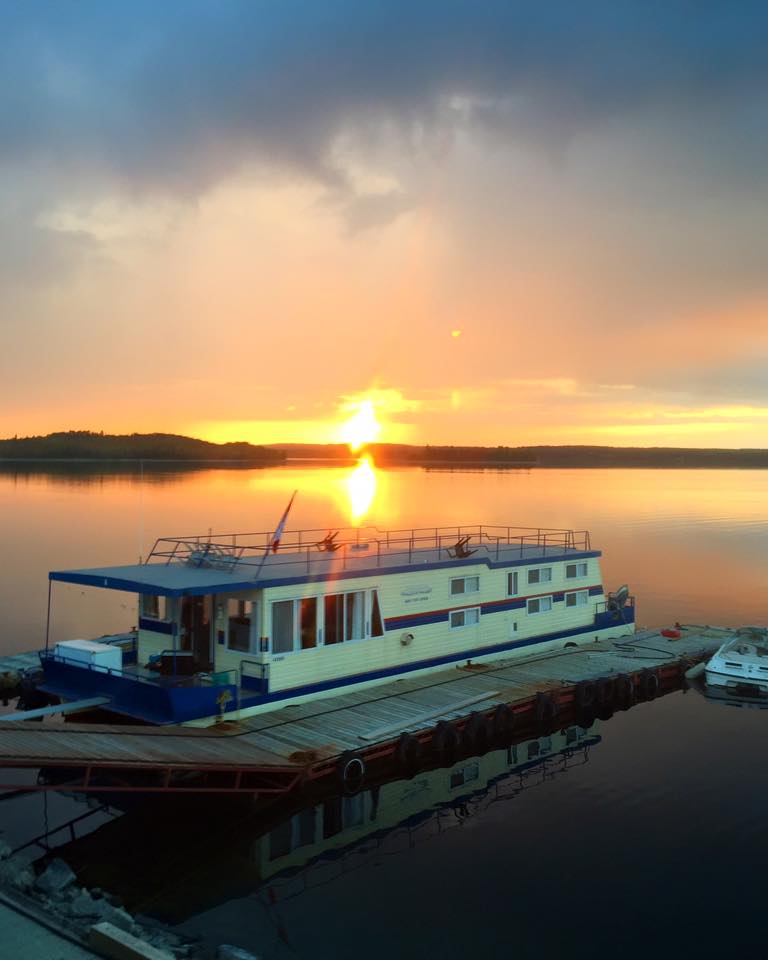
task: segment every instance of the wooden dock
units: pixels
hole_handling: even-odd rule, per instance
[[[8,700],[19,696],[22,690],[22,681],[25,673],[40,670],[40,660],[38,652],[25,652],[0,657],[0,701],[7,705]]]
[[[35,651],[7,655],[0,657],[0,675],[5,674],[22,674],[27,670],[40,669],[40,661],[39,654]]]
[[[342,786],[353,790],[373,764],[398,764],[406,775],[415,766],[445,762],[457,754],[480,754],[500,740],[510,742],[530,731],[560,728],[566,716],[600,716],[679,687],[686,668],[710,656],[732,631],[713,627],[683,627],[677,639],[648,630],[618,639],[554,652],[449,669],[267,712],[240,722],[223,722],[204,729],[189,727],[147,727],[67,722],[0,722],[0,781],[0,789],[20,789],[20,771],[44,771],[27,788],[111,791],[283,794],[302,784],[333,778]]]

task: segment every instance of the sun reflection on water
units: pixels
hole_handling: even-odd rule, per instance
[[[352,522],[356,524],[360,522],[369,511],[376,495],[377,483],[376,473],[372,459],[369,455],[364,455],[360,460],[348,478],[347,485],[351,518]]]

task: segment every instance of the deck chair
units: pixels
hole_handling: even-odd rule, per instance
[[[341,543],[337,543],[335,539],[338,535],[339,531],[331,533],[330,531],[321,541],[315,543],[315,547],[322,552],[333,552],[339,549],[342,545]]]
[[[474,554],[478,550],[474,549],[468,549],[467,545],[470,539],[470,535],[460,538],[453,547],[446,548],[449,556],[454,559],[464,559]]]

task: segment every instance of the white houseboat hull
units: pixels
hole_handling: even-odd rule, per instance
[[[301,531],[283,537],[278,555],[271,554],[267,534],[254,546],[237,546],[237,534],[212,544],[200,538],[161,540],[145,564],[50,573],[50,580],[131,592],[139,596],[138,628],[132,648],[125,647],[123,668],[101,675],[66,657],[66,646],[43,654],[44,689],[61,697],[111,696],[111,710],[154,723],[209,723],[223,716],[234,719],[430,672],[620,637],[634,632],[635,609],[626,587],[615,594],[605,593],[600,570],[600,552],[591,548],[587,532],[529,530],[507,527],[464,527],[395,532],[353,530],[346,540],[336,541],[336,534]]]

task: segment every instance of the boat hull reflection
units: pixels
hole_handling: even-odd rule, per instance
[[[322,795],[278,803],[222,802],[199,797],[150,799],[104,827],[57,850],[87,887],[97,886],[119,896],[132,911],[149,914],[168,923],[178,923],[229,900],[268,889],[270,901],[277,902],[348,871],[351,859],[358,866],[379,855],[410,849],[415,843],[457,826],[499,800],[511,800],[525,790],[541,785],[574,766],[588,763],[589,753],[601,740],[595,720],[589,728],[577,724],[473,757],[462,758],[449,766],[419,772],[409,780],[380,780],[351,795]]]
[[[711,704],[745,709],[768,710],[768,694],[761,693],[759,688],[745,686],[740,688],[732,687],[715,686],[706,683],[700,678],[691,682],[691,687],[699,693]]]
[[[477,756],[462,756],[447,765],[420,770],[408,779],[383,764],[358,792],[343,794],[329,787],[301,792],[276,800],[255,802],[247,798],[175,797],[146,797],[117,819],[57,849],[56,854],[68,862],[86,887],[97,886],[120,897],[129,909],[172,924],[181,923],[219,905],[244,897],[260,897],[270,907],[382,856],[412,849],[416,844],[479,816],[493,803],[511,800],[532,787],[544,785],[571,768],[588,762],[591,750],[602,741],[598,728],[612,715],[610,708],[597,715],[585,712],[563,717],[556,728],[522,731],[506,743]],[[104,795],[111,807],[120,802],[119,794]],[[99,803],[97,794],[86,802]]]

